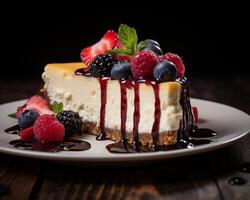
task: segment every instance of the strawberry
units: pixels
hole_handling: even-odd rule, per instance
[[[38,141],[46,143],[52,142],[56,142],[61,141],[64,139],[65,131],[64,125],[60,122],[59,122],[55,116],[45,114],[45,115],[40,116],[36,121],[33,127],[35,137]]]
[[[125,47],[124,46],[119,39],[118,39],[117,43],[115,47],[119,49],[124,49]]]
[[[17,119],[25,110],[31,110],[36,112],[40,114],[40,115],[47,114],[52,114],[54,113],[50,110],[48,105],[45,99],[38,95],[36,95],[28,99],[26,103],[22,106],[18,107],[16,114]]]
[[[160,57],[161,62],[162,60],[166,60],[171,62],[175,64],[177,68],[178,76],[178,78],[182,78],[184,76],[185,72],[185,67],[182,60],[177,54],[171,53],[166,53],[166,54]]]
[[[197,107],[192,107],[192,113],[194,117],[194,123],[197,123],[198,121],[198,111]]]
[[[153,77],[153,71],[155,67],[159,62],[158,56],[153,52],[149,50],[145,50],[141,51],[132,57],[132,61],[131,70],[134,78],[137,79],[142,78],[149,79]]]
[[[108,30],[101,40],[95,44],[89,47],[85,48],[81,51],[81,58],[84,64],[89,65],[94,58],[94,57],[98,55],[103,54],[108,50],[109,50],[113,49],[116,45],[118,40],[118,36],[116,32],[112,30]]]
[[[34,136],[33,127],[29,127],[29,128],[24,129],[19,132],[18,135],[22,138],[20,139],[27,140],[33,139]]]

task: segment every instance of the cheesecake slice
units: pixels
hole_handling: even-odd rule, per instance
[[[84,132],[97,135],[105,134],[106,138],[116,141],[126,138],[131,143],[136,140],[144,144],[151,144],[155,142],[160,145],[168,145],[176,143],[177,139],[177,133],[183,117],[182,108],[180,105],[180,100],[182,85],[176,81],[157,83],[151,81],[141,82],[114,80],[107,78],[99,78],[82,75],[75,73],[77,69],[82,69],[87,67],[81,62],[77,63],[49,64],[46,66],[42,77],[45,83],[44,89],[51,105],[55,102],[62,102],[65,110],[72,110],[79,113],[82,119]]]

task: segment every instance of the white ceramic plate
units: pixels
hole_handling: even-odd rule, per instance
[[[111,141],[97,141],[94,136],[88,135],[83,136],[83,139],[87,141],[91,144],[91,148],[87,151],[71,152],[64,151],[56,153],[50,153],[35,151],[21,150],[16,148],[9,144],[10,141],[19,137],[15,135],[6,134],[3,130],[17,123],[18,120],[8,117],[8,114],[15,112],[17,107],[24,104],[25,100],[0,105],[0,152],[15,155],[43,159],[47,160],[77,162],[102,162],[109,163],[129,161],[146,161],[164,159],[200,153],[217,149],[223,147],[232,143],[243,137],[245,135],[250,131],[250,116],[247,114],[237,109],[218,103],[197,99],[192,99],[192,105],[197,106],[199,111],[199,116],[200,120],[199,127],[205,127],[213,130],[218,133],[214,143],[202,145],[189,149],[181,149],[161,152],[145,153],[123,154],[114,154],[108,152],[105,147],[108,144],[113,142]]]

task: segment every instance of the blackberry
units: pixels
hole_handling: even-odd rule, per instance
[[[81,119],[78,113],[75,112],[70,110],[65,110],[57,114],[57,119],[64,125],[65,131],[65,138],[70,137],[77,133],[79,133],[81,130],[81,126],[82,124]]]
[[[111,70],[113,66],[113,65],[117,63],[117,59],[116,61],[111,55],[105,54],[100,55],[96,56],[90,64],[89,67],[89,71],[91,75],[91,76],[98,77],[110,77]]]

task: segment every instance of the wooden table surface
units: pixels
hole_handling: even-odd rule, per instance
[[[250,172],[243,172],[241,164],[250,165],[250,133],[235,144],[222,149],[202,154],[133,166],[127,166],[117,165],[112,167],[81,165],[83,166],[70,165],[66,163],[56,163],[0,154],[0,200],[11,199],[43,199],[45,200],[60,199],[140,199],[144,200],[157,199],[166,199],[170,200],[175,199],[185,200],[202,199],[250,199]],[[250,81],[249,77],[235,76],[219,78],[193,78],[192,83],[191,96],[216,101],[230,105],[250,113]],[[1,92],[0,103],[7,102],[28,97],[35,93],[41,84],[39,80],[0,80],[0,90]],[[234,177],[244,178],[245,184],[239,185],[231,185],[229,180]]]

